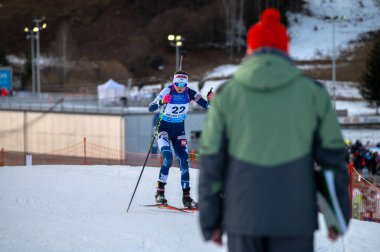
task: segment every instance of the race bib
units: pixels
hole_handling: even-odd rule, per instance
[[[188,103],[184,104],[172,104],[168,103],[166,108],[165,111],[165,121],[179,122],[184,120],[186,118],[186,114],[188,111],[189,104]]]

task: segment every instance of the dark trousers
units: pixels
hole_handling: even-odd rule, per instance
[[[313,235],[308,236],[304,236],[286,237],[279,236],[275,237],[269,236],[270,237],[250,236],[245,236],[232,234],[228,234],[228,251],[231,252],[313,252]]]
[[[162,154],[164,160],[160,170],[159,181],[163,183],[166,183],[169,174],[169,170],[172,164],[173,156],[171,151],[170,142],[172,145],[175,153],[178,159],[181,173],[181,185],[184,190],[190,187],[190,180],[188,164],[188,154],[187,143],[184,126],[184,123],[170,123],[162,120],[157,139],[158,145]]]

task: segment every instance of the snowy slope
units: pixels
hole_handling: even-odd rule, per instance
[[[127,207],[140,171],[142,167],[114,166],[62,166],[4,167],[0,168],[0,251],[4,252],[27,251],[35,252],[48,251],[129,251],[133,252],[146,251],[188,252],[201,251],[226,251],[226,247],[219,248],[212,244],[203,242],[200,233],[197,214],[187,214],[143,207],[139,205],[153,203],[155,188],[155,183],[158,172],[158,168],[146,168],[132,206],[128,214],[125,211]],[[344,239],[344,252],[357,251],[375,252],[380,246],[380,241],[377,236],[380,232],[380,224],[357,221],[353,221],[350,231]],[[179,169],[172,168],[167,187],[167,199],[174,205],[181,206],[181,190],[179,182]],[[316,233],[315,251],[343,251],[343,242],[341,238],[337,243],[332,243],[327,240],[324,226],[322,221],[322,229]],[[196,190],[198,170],[191,170],[193,197],[197,198]]]
[[[379,1],[375,0],[308,0],[305,7],[311,12],[311,15],[299,14],[292,13],[288,15],[289,25],[288,31],[291,38],[290,47],[290,55],[296,59],[314,59],[330,55],[331,57],[333,50],[333,17],[336,17],[335,24],[335,45],[337,52],[346,49],[351,48],[349,42],[358,40],[360,36],[367,32],[380,30],[380,10]],[[330,19],[325,18],[330,16]]]

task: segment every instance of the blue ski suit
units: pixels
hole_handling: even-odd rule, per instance
[[[188,158],[187,139],[186,139],[184,123],[191,100],[195,102],[205,109],[208,109],[210,105],[206,100],[202,98],[201,94],[190,88],[186,87],[185,91],[181,93],[177,93],[173,85],[169,85],[168,87],[164,88],[149,106],[148,110],[152,113],[163,106],[162,100],[165,95],[170,94],[172,97],[171,101],[166,106],[165,110],[160,112],[160,119],[163,115],[159,128],[157,138],[158,145],[163,157],[163,163],[161,167],[158,182],[166,183],[171,165],[172,165],[173,157],[170,145],[171,142],[174,150],[174,151],[178,159],[181,173],[181,185],[183,189],[189,188],[189,184],[190,178],[188,168]]]

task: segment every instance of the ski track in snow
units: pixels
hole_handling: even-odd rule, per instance
[[[157,168],[146,167],[129,213],[126,210],[142,167],[114,166],[78,166],[50,165],[48,166],[16,167],[0,167],[0,252],[83,251],[179,251],[190,252],[226,251],[226,246],[220,248],[203,241],[200,232],[197,213],[189,214],[159,209],[142,207],[141,205],[154,203],[154,194],[158,172]],[[379,10],[372,0],[362,1],[367,9],[355,7],[356,1],[348,5],[346,1],[340,0],[338,5],[314,8],[314,17],[296,15],[289,15],[290,26],[289,31],[292,37],[290,54],[297,59],[308,59],[314,57],[317,50],[325,56],[332,53],[332,23],[322,21],[324,15],[346,16],[345,20],[336,20],[336,47],[338,52],[350,46],[347,42],[358,38],[358,34],[379,29]],[[380,224],[353,220],[346,236],[333,243],[328,240],[322,216],[319,216],[320,229],[315,236],[315,252],[326,252],[340,251],[351,252],[380,252]],[[171,168],[166,193],[169,203],[175,206],[181,206],[181,190],[179,180],[179,169]],[[365,114],[372,114],[375,110],[363,102],[356,102],[359,106],[354,106],[348,101],[337,101],[338,109],[348,109],[350,115]],[[357,88],[347,85],[344,90],[338,90],[337,95],[348,97],[360,97]],[[197,200],[197,182],[198,170],[191,170],[192,196]],[[201,92],[205,96],[210,88],[219,86],[224,80],[207,81]],[[237,66],[227,65],[215,70],[229,75],[236,71]],[[346,130],[346,134],[364,137],[353,130]],[[320,1],[309,1],[309,6],[320,5]],[[218,73],[210,72],[207,77],[217,77]],[[371,139],[376,132],[366,131]],[[294,18],[298,18],[304,24],[294,23]],[[358,11],[354,16],[350,15],[354,10]],[[331,90],[332,84],[326,83]],[[316,26],[319,31],[313,31]]]
[[[128,214],[126,210],[142,167],[118,166],[74,166],[52,165],[50,166],[15,167],[0,167],[0,252],[29,251],[190,251],[227,251],[226,246],[220,248],[210,243],[205,243],[201,236],[198,221],[198,212],[189,214],[167,210],[143,207],[144,204],[153,204],[158,168],[146,167]],[[380,224],[354,220],[348,233],[344,239],[344,250],[342,238],[335,243],[330,242],[327,237],[322,217],[320,216],[320,229],[315,236],[315,251],[321,252],[344,251],[364,251],[375,252],[380,246]],[[181,189],[179,181],[180,173],[178,168],[171,168],[166,193],[169,203],[175,206],[181,206]],[[197,200],[197,189],[198,171],[190,168],[192,195]]]

